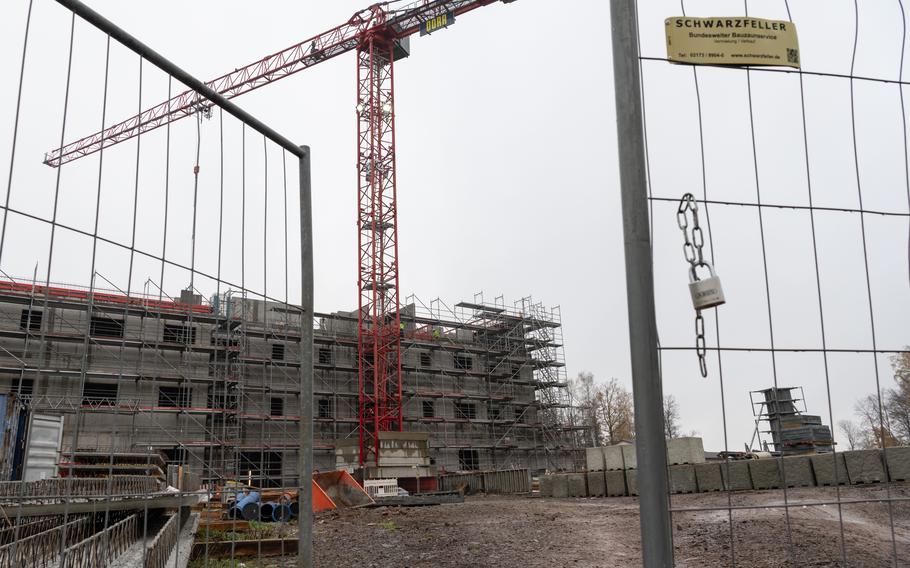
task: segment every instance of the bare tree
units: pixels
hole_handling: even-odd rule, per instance
[[[597,401],[597,411],[602,430],[604,441],[609,444],[614,444],[624,440],[631,440],[634,436],[634,418],[633,401],[631,393],[614,378],[599,389]]]
[[[891,422],[892,434],[903,444],[910,444],[910,346],[907,346],[907,351],[893,355],[891,361],[894,372],[895,388],[887,390],[885,405]]]
[[[864,448],[877,448],[893,446],[900,444],[892,433],[893,428],[887,405],[879,402],[887,399],[887,393],[883,392],[880,396],[876,394],[870,394],[858,401],[854,407],[855,413],[859,420],[859,447]]]
[[[578,402],[577,406],[580,412],[582,424],[587,430],[586,434],[590,438],[584,441],[596,447],[603,444],[601,429],[597,416],[598,400],[600,393],[594,382],[594,375],[589,372],[583,371],[578,373],[577,377],[572,383],[573,394]]]
[[[678,403],[673,395],[665,395],[663,402],[665,437],[668,439],[678,438],[681,434],[680,417]]]
[[[857,449],[860,446],[862,434],[860,430],[855,423],[850,420],[845,419],[838,422],[838,428],[843,434],[849,450]]]

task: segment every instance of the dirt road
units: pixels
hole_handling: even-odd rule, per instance
[[[318,515],[315,530],[315,564],[321,568],[352,567],[471,568],[487,567],[564,568],[626,567],[640,565],[640,542],[637,498],[588,499],[558,499],[487,497],[477,496],[461,504],[419,508],[348,509]],[[889,504],[879,502],[843,505],[801,505],[805,503],[837,500],[836,489],[789,489],[789,521],[783,510],[765,507],[783,503],[783,491],[734,493],[730,499],[736,510],[674,513],[673,520],[675,556],[678,567],[718,567],[735,565],[753,567],[844,566],[868,567],[891,566],[895,549],[899,566],[910,566],[910,506],[906,501]],[[726,493],[673,496],[674,508],[710,507],[728,504]],[[880,499],[887,495],[883,486],[841,488],[841,500]],[[907,498],[910,494],[904,487],[894,487],[891,495]],[[290,565],[287,560],[262,564],[266,566]],[[892,543],[892,519],[895,539]]]

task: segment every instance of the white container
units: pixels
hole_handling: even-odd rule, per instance
[[[368,495],[373,499],[385,497],[397,497],[399,494],[399,490],[396,479],[372,479],[364,481],[364,488]]]
[[[57,477],[58,471],[58,462],[62,444],[64,421],[64,416],[33,414],[29,417],[28,436],[26,444],[22,480],[27,481],[33,481]]]

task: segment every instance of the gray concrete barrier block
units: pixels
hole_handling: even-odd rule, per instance
[[[634,444],[622,444],[620,445],[622,456],[624,469],[637,469],[637,459],[636,448]]]
[[[695,474],[697,488],[699,492],[704,492],[723,491],[724,487],[722,470],[723,464],[715,462],[710,463],[696,464],[693,467]]]
[[[588,497],[586,474],[582,473],[571,473],[567,474],[568,480],[568,489],[569,497]]]
[[[757,460],[748,460],[750,474],[753,488],[757,490],[766,489],[781,488],[781,475],[779,461],[778,459],[759,459]]]
[[[844,458],[844,453],[827,453],[809,456],[817,486],[823,486],[845,485],[849,483],[849,479]]]
[[[672,465],[683,464],[705,463],[703,442],[701,437],[681,437],[667,440],[667,444],[668,464]]]
[[[567,498],[569,495],[568,482],[568,478],[567,474],[556,474],[549,477],[552,477],[553,497],[558,498]]]
[[[615,446],[608,446],[601,448],[603,453],[605,468],[607,471],[620,470],[624,469],[622,450],[621,446],[613,445]]]
[[[910,480],[910,447],[892,447],[885,450],[886,466],[888,472],[891,480],[902,481]]]
[[[729,478],[725,477],[725,481],[729,489],[733,491],[745,490],[749,490],[753,489],[752,481],[749,469],[749,460],[736,460],[723,465],[723,471],[725,476],[729,474]]]
[[[857,484],[878,483],[885,480],[885,474],[882,462],[881,454],[879,450],[861,450],[845,452],[843,453],[846,465],[848,477],[851,484]]]
[[[539,478],[540,496],[543,497],[553,497],[553,481],[555,476],[551,475],[543,475]]]
[[[637,469],[629,469],[624,471],[624,475],[626,487],[627,494],[630,496],[635,496],[639,495],[637,487]]]
[[[606,497],[606,486],[604,473],[603,471],[587,472],[587,479],[588,495],[592,497]]]
[[[690,464],[669,466],[669,475],[670,489],[671,493],[693,493],[697,491],[696,475],[694,466]]]
[[[809,456],[790,456],[783,458],[783,482],[789,487],[810,487],[815,486],[815,480]]]
[[[599,447],[585,448],[586,458],[586,466],[588,471],[604,471],[604,457],[602,449]]]
[[[605,471],[605,477],[607,496],[613,497],[616,496],[626,496],[626,479],[623,471]]]

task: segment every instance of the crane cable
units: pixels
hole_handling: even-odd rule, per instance
[[[204,112],[196,112],[197,121],[195,161],[193,169],[194,181],[193,196],[192,219],[191,248],[190,278],[189,289],[194,291],[195,260],[196,244],[196,229],[197,207],[198,190],[199,180],[201,144],[201,122],[206,113]]]

